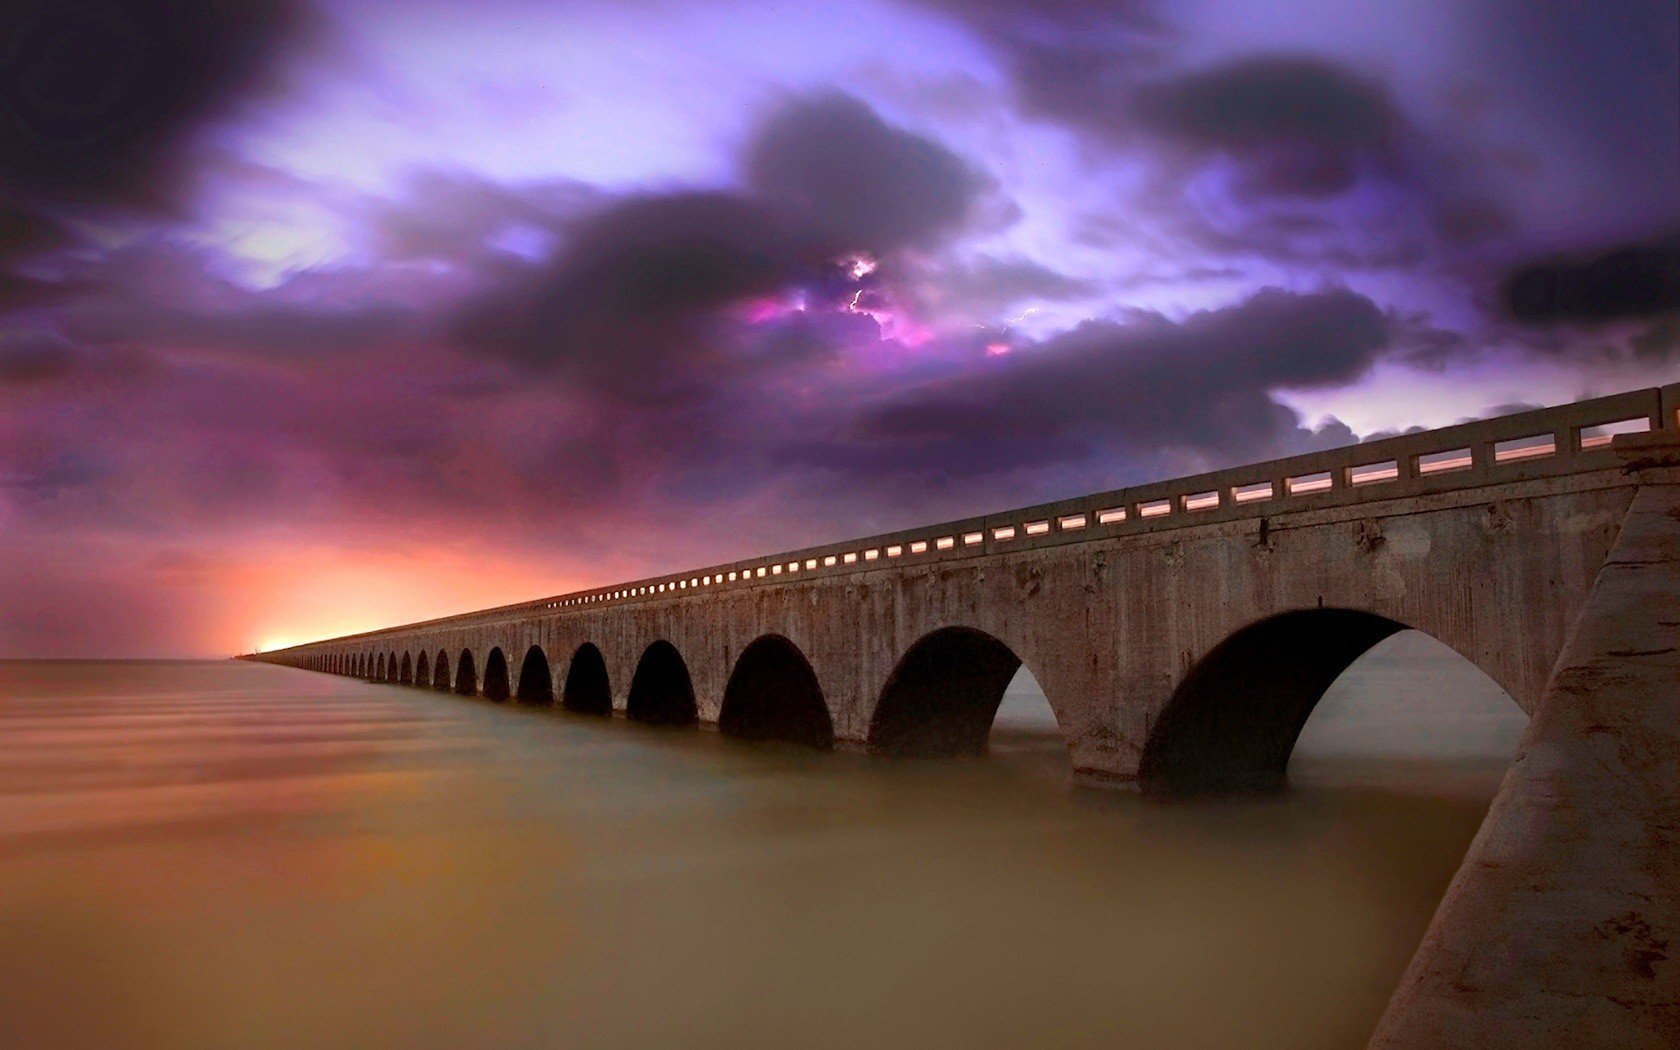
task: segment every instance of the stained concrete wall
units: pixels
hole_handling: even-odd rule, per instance
[[[1391,1048],[1468,1046],[1666,1048],[1680,1047],[1680,440],[1673,441],[1663,462],[1641,471],[1642,486],[1547,685],[1512,768],[1390,1005],[1372,1046]]]

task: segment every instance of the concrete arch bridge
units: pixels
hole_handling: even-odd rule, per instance
[[[1006,685],[1024,662],[1045,691],[1081,782],[1171,792],[1281,786],[1294,742],[1320,696],[1353,661],[1383,638],[1407,627],[1429,633],[1486,672],[1532,717],[1520,754],[1374,1038],[1373,1046],[1680,1046],[1680,383],[852,541],[749,559],[289,648],[253,658],[291,666],[665,724],[708,724],[730,734],[919,757],[981,751]]]

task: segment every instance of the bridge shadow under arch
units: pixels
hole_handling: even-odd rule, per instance
[[[474,657],[470,649],[463,649],[457,660],[454,678],[454,689],[457,694],[467,696],[476,695],[478,690],[478,679]]]
[[[550,665],[545,653],[540,646],[533,645],[527,651],[522,661],[515,694],[516,698],[520,703],[538,705],[551,705],[554,701],[554,696]]]
[[[386,677],[386,665],[385,654],[379,653],[376,660],[374,678],[383,681]]]
[[[1023,663],[1008,645],[982,631],[964,627],[948,627],[931,632],[912,645],[893,670],[876,705],[867,742],[872,753],[905,757],[942,757],[985,754],[991,727],[1008,686]]]
[[[1139,784],[1150,793],[1170,795],[1273,791],[1287,787],[1287,764],[1314,708],[1336,680],[1375,645],[1409,628],[1398,621],[1366,611],[1333,608],[1299,610],[1273,615],[1239,629],[1200,660],[1178,686],[1149,735],[1139,767]]]
[[[599,648],[592,643],[585,642],[573,653],[561,694],[561,705],[565,710],[594,715],[610,715],[612,711],[612,694],[605,660]]]
[[[648,724],[686,726],[698,722],[698,711],[689,671],[678,650],[668,641],[660,640],[649,645],[640,658],[633,676],[627,702],[627,714],[630,719]]]
[[[439,691],[447,691],[451,689],[453,684],[447,653],[443,650],[439,650],[434,659],[431,683],[432,688]]]
[[[494,702],[502,702],[508,700],[511,694],[507,661],[500,647],[492,647],[486,658],[481,689],[484,696]]]
[[[430,687],[432,683],[428,654],[423,651],[417,657],[415,665],[413,684],[420,687]]]
[[[745,740],[780,740],[822,749],[832,748],[834,736],[832,721],[816,676],[805,656],[793,642],[780,635],[764,635],[750,644],[739,656],[726,686],[718,726],[723,734]]]
[[[398,679],[400,684],[411,685],[414,679],[414,669],[411,654],[405,651],[401,659],[400,669]]]
[[[387,656],[385,667],[384,679],[388,682],[399,682],[398,661],[397,655],[392,650]]]

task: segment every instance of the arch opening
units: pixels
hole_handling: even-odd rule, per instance
[[[994,717],[1022,662],[1008,646],[990,635],[970,628],[954,627],[938,629],[914,643],[892,671],[876,706],[868,737],[871,752],[904,757],[941,757],[985,753]]]
[[[600,651],[593,643],[581,644],[572,656],[562,691],[561,704],[565,710],[596,715],[610,715],[612,711],[612,697],[606,664]]]
[[[483,695],[488,699],[495,702],[502,702],[508,700],[510,696],[509,677],[506,659],[500,647],[493,647],[486,658],[482,686]]]
[[[378,656],[375,668],[375,673],[374,677],[379,680],[384,680],[386,676],[385,663],[385,654],[381,653]]]
[[[1530,717],[1505,689],[1463,655],[1428,634],[1410,628],[1391,635],[1360,656],[1321,696],[1297,739],[1286,769],[1290,786],[1313,789],[1358,787],[1453,798],[1478,804],[1491,802],[1519,747]]]
[[[698,712],[689,672],[679,652],[671,643],[661,640],[650,644],[637,663],[627,702],[627,716],[634,720],[657,725],[692,725],[698,721]]]
[[[478,681],[474,658],[470,649],[463,649],[457,661],[454,682],[454,689],[457,694],[468,696],[477,695]]]
[[[1288,764],[1297,742],[1320,699],[1353,664],[1376,645],[1407,629],[1403,623],[1369,612],[1335,608],[1298,610],[1271,616],[1238,630],[1203,657],[1182,680],[1151,730],[1139,766],[1139,782],[1146,791],[1162,794],[1198,794],[1280,790],[1288,785]]]
[[[402,684],[408,685],[413,683],[414,678],[414,669],[410,652],[405,651],[401,659],[398,681]]]
[[[416,659],[413,683],[418,686],[427,687],[432,684],[428,655],[423,650]]]
[[[439,691],[448,691],[452,686],[452,680],[446,651],[440,650],[436,655],[433,664],[433,676],[431,682],[432,687]]]
[[[515,695],[518,701],[525,704],[550,705],[555,701],[549,663],[546,656],[540,646],[533,645],[527,651],[522,661]]]
[[[726,687],[718,725],[723,734],[745,740],[780,740],[823,749],[833,747],[833,725],[816,676],[803,653],[793,642],[779,635],[766,635],[753,642],[739,655]]]
[[[394,651],[387,654],[384,677],[387,682],[394,682],[398,681],[398,659]]]

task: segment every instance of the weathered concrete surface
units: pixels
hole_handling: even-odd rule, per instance
[[[1680,438],[1629,442],[1630,456],[1646,467],[1632,507],[1555,668],[1513,767],[1373,1039],[1376,1048],[1535,1047],[1680,1048],[1680,475],[1663,460],[1680,460]]]

